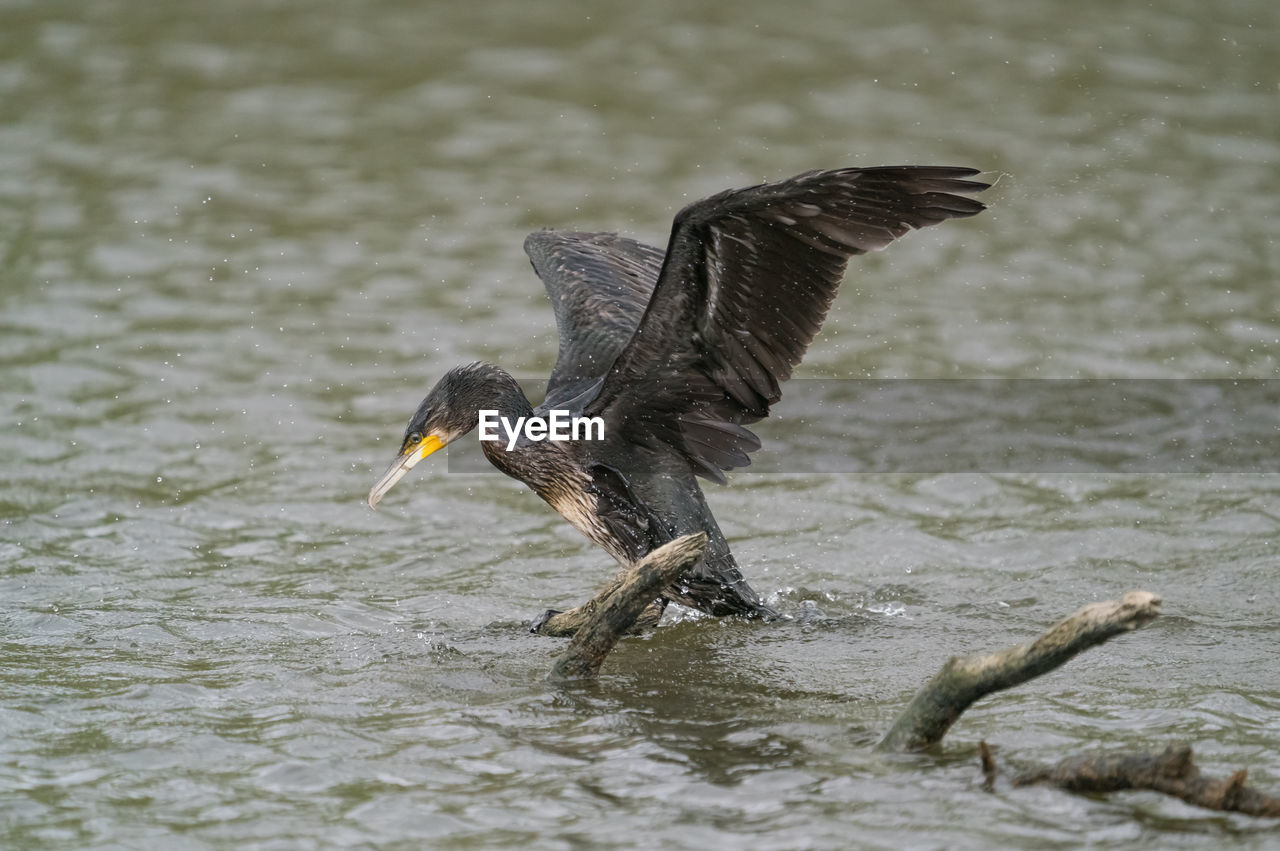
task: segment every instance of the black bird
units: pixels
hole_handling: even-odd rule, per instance
[[[530,235],[523,245],[552,302],[559,335],[559,351],[543,403],[535,409],[513,377],[498,367],[480,362],[451,369],[428,394],[408,424],[399,454],[368,495],[371,508],[421,459],[476,428],[479,410],[495,410],[511,422],[556,411],[603,420],[603,439],[566,442],[520,438],[508,452],[506,439],[480,443],[491,464],[529,486],[580,531],[626,565],[680,535],[703,530],[709,538],[705,559],[664,592],[667,598],[715,615],[772,616],[744,579],[694,477],[725,483],[723,471],[747,465],[761,442],[744,426],[764,418],[822,324],[851,256],[882,248],[911,230],[979,213],[985,205],[964,195],[988,188],[970,168],[902,166],[808,172],[784,181],[723,192],[687,206],[675,218],[666,252],[613,234],[542,231]]]

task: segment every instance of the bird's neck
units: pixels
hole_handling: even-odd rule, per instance
[[[493,381],[492,408],[498,415],[497,440],[481,440],[483,455],[500,471],[524,483],[589,538],[602,546],[624,564],[633,556],[597,516],[597,496],[589,490],[591,478],[569,448],[571,444],[548,439],[544,428],[541,438],[528,436],[525,427],[531,418],[540,418],[514,379]]]
[[[496,411],[498,416],[513,423],[522,418],[527,418],[533,414],[533,408],[520,385],[509,373],[495,367],[486,401],[477,412],[477,417],[485,410]]]
[[[550,499],[546,492],[554,486],[557,472],[563,473],[567,463],[562,445],[546,439],[545,424],[543,433],[528,430],[533,419],[540,419],[515,379],[505,380],[495,380],[485,404],[477,413],[483,455],[499,470],[522,481],[546,499]]]
[[[492,378],[484,400],[477,410],[477,424],[480,430],[481,448],[489,461],[504,472],[513,475],[507,462],[510,453],[522,451],[524,442],[519,439],[525,424],[533,414],[533,408],[519,384],[508,373],[495,369],[495,374]]]

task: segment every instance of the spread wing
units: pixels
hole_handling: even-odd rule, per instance
[[[979,172],[969,168],[904,166],[805,173],[785,181],[721,193],[688,206],[677,215],[658,282],[636,329],[586,408],[586,414],[604,416],[609,437],[653,447],[658,441],[679,450],[699,474],[723,482],[722,470],[745,465],[759,442],[743,425],[763,418],[781,395],[780,389],[820,328],[844,274],[849,257],[882,248],[912,230],[980,212],[985,205],[964,195],[984,190],[989,184],[967,179]]]
[[[554,232],[549,230],[531,233],[523,245],[553,304],[559,338],[558,356],[547,389],[545,407],[571,407],[568,403],[598,388],[601,380],[631,338],[649,302],[663,262],[663,252],[657,248],[609,233]]]

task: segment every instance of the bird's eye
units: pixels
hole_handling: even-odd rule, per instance
[[[414,431],[407,437],[407,443],[411,445],[415,445],[419,443],[423,440],[423,435],[419,432]]]

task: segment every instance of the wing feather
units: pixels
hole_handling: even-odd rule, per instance
[[[983,211],[984,205],[968,196],[989,186],[969,178],[979,172],[969,168],[902,166],[806,173],[784,181],[720,193],[686,207],[676,216],[664,261],[647,304],[584,410],[606,418],[606,435],[650,446],[657,439],[679,450],[699,474],[723,482],[721,471],[745,465],[759,442],[743,426],[766,416],[825,319],[850,257],[882,248],[910,231]]]
[[[599,382],[631,338],[649,301],[664,257],[661,249],[609,233],[558,232],[546,230],[529,234],[523,246],[552,303],[559,337],[557,360],[550,377],[546,397],[548,406],[561,406],[580,396],[590,396],[593,386]]]

